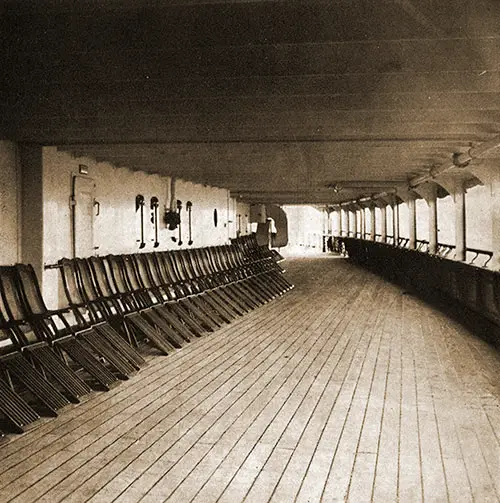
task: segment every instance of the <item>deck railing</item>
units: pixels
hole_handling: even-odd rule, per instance
[[[479,249],[480,248],[466,247],[466,259],[464,262],[471,265],[487,268],[493,256],[493,252],[489,250]],[[386,241],[384,242],[381,234],[375,234],[375,242],[389,245],[401,248],[409,249],[410,239],[406,237],[399,237],[397,245],[394,245],[394,236],[390,235],[386,235]],[[453,259],[456,247],[454,244],[438,243],[435,255],[439,257]],[[333,241],[333,250],[342,254],[343,250],[338,240],[344,237],[360,239],[361,233],[349,231],[349,233],[345,232],[343,237],[332,237]],[[429,240],[416,240],[416,250],[423,253],[429,253]],[[364,233],[365,240],[370,241],[371,233]],[[324,243],[328,239],[329,235],[324,235]]]
[[[467,249],[473,255],[472,264],[429,253],[403,247],[396,247],[390,244],[351,238],[339,238],[338,245],[348,257],[356,262],[409,289],[429,296],[447,300],[453,304],[472,311],[492,322],[496,328],[491,332],[495,337],[495,342],[500,345],[500,273],[474,264],[475,259],[482,254],[490,259],[490,252],[478,249]],[[449,254],[454,247],[446,246],[450,249]]]

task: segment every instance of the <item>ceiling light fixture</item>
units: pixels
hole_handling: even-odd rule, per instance
[[[339,193],[342,189],[342,186],[337,183],[329,183],[327,187],[332,190],[335,194]]]

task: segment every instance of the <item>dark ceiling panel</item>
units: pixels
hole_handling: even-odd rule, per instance
[[[0,15],[0,137],[62,146],[66,149],[136,169],[180,176],[194,181],[225,186],[251,200],[261,197],[278,202],[326,202],[368,193],[362,185],[334,195],[326,186],[336,181],[353,180],[374,184],[389,180],[401,182],[451,161],[451,156],[496,135],[500,129],[500,4],[497,0],[434,0],[232,1],[88,0],[81,2],[58,0],[5,0]]]

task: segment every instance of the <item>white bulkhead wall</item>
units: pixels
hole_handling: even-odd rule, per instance
[[[93,230],[95,254],[99,255],[157,251],[189,247],[187,200],[192,202],[192,247],[197,247],[224,244],[235,236],[236,228],[232,223],[236,220],[235,210],[236,205],[229,199],[229,190],[192,183],[177,178],[175,198],[182,202],[181,216],[182,246],[178,244],[178,230],[169,231],[163,221],[164,212],[170,205],[170,177],[115,167],[108,163],[96,161],[90,158],[77,158],[54,147],[43,147],[43,158],[44,264],[55,264],[61,257],[72,257],[72,244],[70,199],[73,176],[79,173],[79,166],[84,165],[88,170],[88,176],[95,181],[95,199],[100,205],[95,207]],[[65,298],[61,287],[58,269],[44,270],[43,285],[44,298],[51,308],[64,304]],[[149,202],[154,195],[159,201],[159,216],[158,247],[154,248],[154,227],[151,221],[152,212]],[[140,211],[136,211],[135,198],[139,193],[145,198],[144,215],[144,248],[140,249]],[[217,227],[214,223],[214,213],[217,209]]]
[[[19,260],[18,250],[20,237],[19,234],[19,202],[18,198],[19,188],[19,167],[17,153],[17,147],[15,142],[0,140],[0,264],[12,264]]]

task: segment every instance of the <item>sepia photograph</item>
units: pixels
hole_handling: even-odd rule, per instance
[[[500,0],[0,0],[0,503],[500,503]]]

